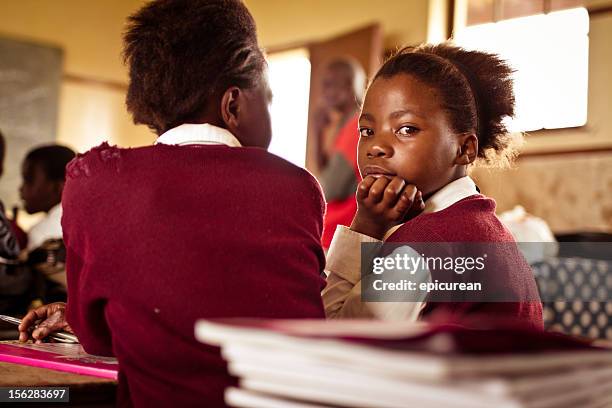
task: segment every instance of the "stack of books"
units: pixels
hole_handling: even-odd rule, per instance
[[[475,329],[452,324],[438,325],[392,322],[348,320],[344,321],[300,320],[212,320],[199,321],[196,326],[196,337],[204,343],[220,346],[230,373],[239,378],[239,387],[226,389],[226,401],[230,406],[258,408],[369,407],[383,408],[428,407],[486,408],[612,407],[612,350],[593,346],[588,341],[559,334],[514,327]]]

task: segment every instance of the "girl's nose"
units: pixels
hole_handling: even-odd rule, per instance
[[[391,151],[392,151],[391,147],[386,144],[376,142],[372,144],[371,144],[367,151],[367,158],[386,157],[390,157],[391,155]]]

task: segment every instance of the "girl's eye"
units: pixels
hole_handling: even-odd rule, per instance
[[[359,128],[359,132],[361,137],[368,137],[373,135],[373,133],[372,129],[367,128],[363,127],[365,128]]]
[[[402,135],[412,135],[418,132],[419,130],[418,128],[411,126],[403,126],[399,128],[396,133]]]

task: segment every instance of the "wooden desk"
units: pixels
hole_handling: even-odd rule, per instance
[[[9,363],[0,362],[0,387],[68,386],[70,391],[70,403],[47,404],[44,406],[57,406],[110,407],[114,406],[117,382],[112,380],[90,376],[76,374],[41,368]],[[41,407],[40,403],[19,403],[19,407],[34,406]]]

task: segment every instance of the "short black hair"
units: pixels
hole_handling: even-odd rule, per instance
[[[25,161],[35,165],[40,165],[48,179],[54,181],[61,181],[65,180],[65,170],[66,166],[77,154],[71,149],[65,146],[55,144],[37,147],[27,153]]]
[[[128,64],[130,81],[126,99],[127,108],[132,113],[134,123],[146,125],[158,134],[178,125],[198,119],[202,115],[211,96],[219,95],[232,85],[248,89],[256,86],[266,66],[265,58],[257,42],[255,21],[241,0],[157,0],[149,3],[128,18],[127,30],[124,35],[124,61]]]
[[[447,112],[454,131],[458,133],[475,132],[479,142],[478,157],[489,165],[504,165],[516,155],[514,143],[517,139],[508,133],[504,123],[505,118],[514,116],[515,97],[513,92],[512,69],[509,64],[497,55],[479,51],[467,50],[447,42],[435,45],[426,44],[401,49],[384,63],[375,76],[374,81],[380,77],[387,78],[399,74],[411,75],[436,90],[441,97],[443,107]]]

